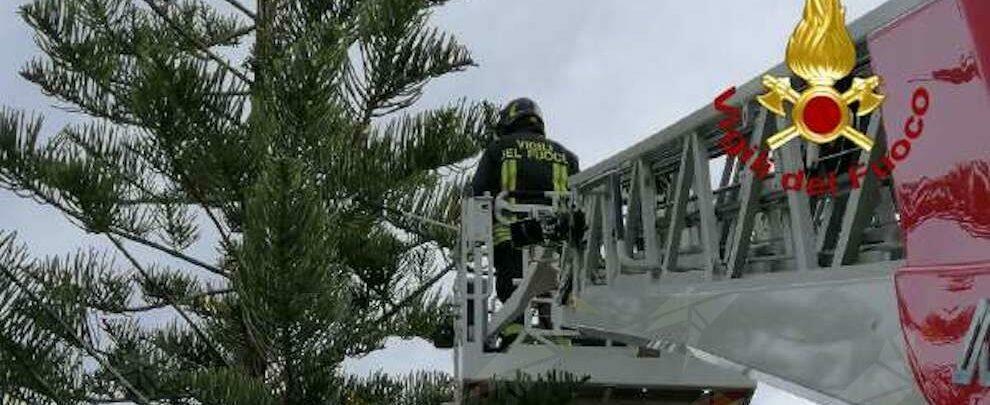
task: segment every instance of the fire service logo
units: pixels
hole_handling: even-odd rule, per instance
[[[767,91],[756,100],[770,112],[781,117],[790,117],[793,124],[769,137],[761,148],[754,148],[737,128],[741,118],[741,108],[728,105],[727,101],[736,93],[734,87],[716,97],[714,107],[727,117],[718,124],[725,134],[718,142],[725,155],[737,158],[749,167],[756,177],[766,180],[774,166],[769,157],[770,153],[798,137],[815,144],[826,144],[841,138],[848,139],[864,151],[872,151],[875,141],[852,125],[852,116],[869,116],[883,104],[885,97],[876,91],[882,82],[880,76],[854,77],[848,90],[842,93],[834,87],[837,82],[849,76],[857,65],[856,47],[845,25],[845,12],[839,0],[807,0],[802,18],[789,40],[786,52],[786,62],[791,71],[808,83],[803,93],[795,89],[788,77],[763,76],[763,83]],[[909,138],[891,146],[889,154],[879,153],[868,166],[853,164],[849,169],[848,177],[850,188],[861,188],[861,180],[871,172],[881,181],[891,175],[896,163],[906,158],[910,151],[910,141],[919,138],[923,127],[917,123],[908,122],[905,127],[914,132]],[[781,189],[791,191],[805,191],[811,196],[838,193],[837,172],[818,178],[811,178],[801,171],[780,173]],[[919,120],[928,110],[930,95],[924,87],[919,87],[910,106]],[[788,115],[787,103],[792,106]]]
[[[884,97],[874,92],[880,82],[879,77],[854,78],[850,90],[840,94],[833,86],[839,80],[849,75],[856,66],[856,50],[850,35],[845,26],[845,13],[838,0],[809,0],[804,11],[804,16],[791,37],[786,51],[786,61],[790,69],[810,85],[802,94],[792,88],[789,78],[778,78],[767,74],[762,80],[769,93],[758,97],[759,103],[778,116],[786,116],[784,100],[793,104],[793,125],[770,137],[766,143],[772,151],[798,136],[818,144],[831,142],[840,136],[844,136],[866,151],[873,147],[873,140],[850,125],[850,105],[859,102],[858,116],[867,116],[882,104]]]

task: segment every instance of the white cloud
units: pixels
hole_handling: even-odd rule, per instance
[[[361,358],[352,358],[345,361],[343,365],[345,372],[355,375],[366,376],[381,371],[394,375],[404,375],[419,371],[441,371],[453,374],[453,351],[437,349],[430,343],[422,339],[404,339],[392,337],[386,341],[386,348],[369,354]]]

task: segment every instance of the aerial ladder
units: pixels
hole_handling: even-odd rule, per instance
[[[990,397],[974,370],[988,370],[986,354],[984,312],[990,325],[990,280],[990,232],[990,210],[990,140],[982,135],[948,133],[954,125],[972,128],[990,112],[985,76],[977,75],[961,83],[937,68],[940,58],[934,55],[909,55],[897,49],[906,40],[917,50],[949,48],[972,56],[970,64],[990,61],[989,32],[975,32],[974,18],[990,25],[990,6],[975,0],[890,0],[849,25],[859,56],[853,76],[885,75],[888,103],[874,114],[851,118],[850,125],[876,142],[869,151],[845,140],[826,145],[792,141],[771,152],[772,169],[766,178],[751,169],[752,159],[726,154],[720,143],[725,115],[710,105],[569,179],[570,193],[555,196],[548,206],[517,206],[505,195],[464,199],[455,295],[461,311],[455,326],[455,375],[467,391],[492,378],[512,379],[517,372],[540,374],[554,369],[588,377],[602,403],[622,391],[655,392],[667,400],[709,392],[748,393],[761,381],[822,404],[980,403]],[[583,214],[587,228],[575,242],[546,242],[526,248],[526,270],[513,297],[500,305],[494,298],[491,228],[495,222],[524,217],[543,220],[577,213]],[[755,150],[792,122],[762,106],[756,99],[766,92],[763,75],[739,87],[728,103],[739,110],[738,130]],[[914,143],[910,158],[893,169],[893,177],[870,167],[904,146],[905,132],[922,106],[928,115],[926,137]],[[815,194],[783,188],[782,176],[788,173],[833,181],[835,192]],[[925,202],[951,200],[953,195],[970,203],[948,203],[963,214],[939,217],[957,226],[915,224],[940,215],[917,213],[918,208],[937,211]],[[518,314],[526,314],[525,332],[504,350],[491,349],[502,328]],[[539,305],[550,305],[550,327],[533,320]],[[900,84],[925,89],[931,106],[918,103],[918,91],[900,91]],[[766,73],[778,77],[792,76],[783,63]],[[903,73],[903,63],[918,63],[916,73]],[[946,284],[946,288],[930,293],[925,288]],[[942,299],[945,309],[927,309]],[[968,191],[952,191],[951,181]],[[931,173],[942,166],[957,169]]]

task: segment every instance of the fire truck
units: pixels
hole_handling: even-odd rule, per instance
[[[990,80],[990,0],[890,0],[846,27],[858,55],[849,77],[833,84],[838,92],[851,91],[858,77],[879,76],[883,105],[868,115],[855,113],[865,101],[852,102],[841,114],[850,128],[870,139],[872,149],[844,139],[821,144],[794,139],[767,153],[765,170],[754,170],[768,137],[799,123],[768,108],[758,99],[767,93],[767,76],[789,78],[796,92],[811,86],[784,63],[738,87],[731,96],[705,107],[569,179],[570,192],[549,195],[552,205],[519,205],[507,194],[463,199],[455,295],[460,313],[455,325],[455,373],[465,395],[481,395],[486,381],[556,370],[590,378],[582,395],[588,403],[616,403],[653,398],[660,403],[693,403],[699,398],[746,398],[759,381],[823,404],[990,404],[990,355],[986,341],[990,320]],[[546,234],[543,242],[524,247],[527,267],[513,296],[502,304],[494,299],[492,226],[507,219],[529,218]],[[727,153],[724,143],[727,131],[740,134],[754,153]],[[511,342],[500,342],[502,330],[521,314],[525,319],[523,332]]]

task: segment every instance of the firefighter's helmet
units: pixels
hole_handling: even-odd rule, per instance
[[[530,125],[542,132],[544,128],[544,123],[542,113],[538,105],[532,100],[528,98],[518,98],[508,103],[500,112],[497,127],[498,132],[502,134],[525,125]]]

